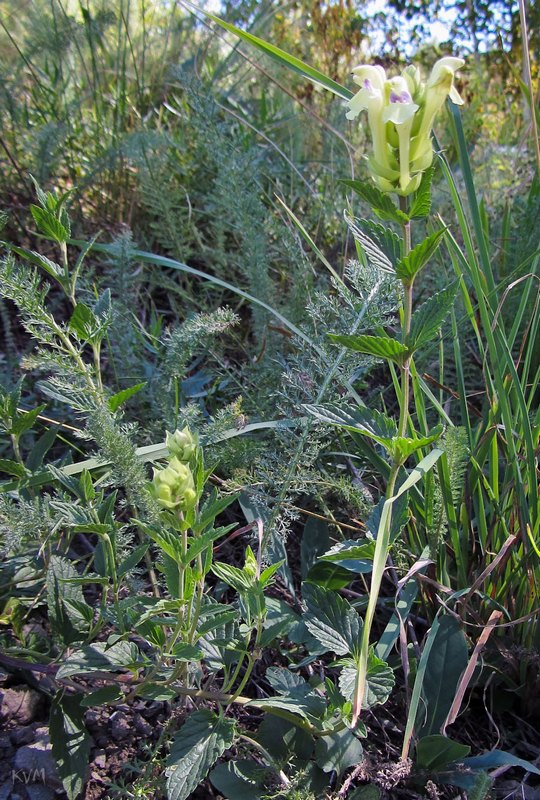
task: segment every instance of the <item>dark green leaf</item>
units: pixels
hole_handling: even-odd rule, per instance
[[[24,478],[27,473],[26,469],[23,465],[18,462],[12,460],[6,459],[0,459],[0,472],[15,476],[19,478]]]
[[[333,590],[338,590],[350,584],[352,579],[351,572],[340,565],[327,562],[318,562],[311,567],[306,577],[306,582],[314,584],[322,588]]]
[[[69,599],[79,603],[91,612],[91,608],[86,604],[81,586],[74,583],[69,583],[69,579],[79,579],[79,574],[69,560],[59,556],[50,556],[46,579],[48,614],[52,630],[55,636],[66,646],[83,639],[88,631],[88,615],[83,613],[74,605],[67,602]]]
[[[133,642],[119,641],[109,647],[104,642],[95,642],[76,651],[64,659],[57,673],[57,680],[75,675],[86,674],[98,671],[117,672],[126,669],[134,670],[142,665],[141,657],[138,649]]]
[[[16,412],[16,416],[14,417],[10,433],[20,436],[25,432],[33,427],[39,415],[46,407],[46,405],[41,405],[36,408],[29,411]]]
[[[302,595],[308,609],[302,619],[313,636],[328,650],[340,655],[344,655],[358,649],[362,623],[357,613],[348,602],[337,593],[306,582],[302,586]]]
[[[301,579],[305,579],[310,568],[315,564],[317,557],[326,551],[330,544],[328,525],[325,521],[310,516],[305,524],[302,536],[300,550],[300,557]]]
[[[431,206],[431,186],[433,175],[436,167],[433,165],[423,173],[420,185],[414,196],[409,213],[410,219],[417,219],[429,216]]]
[[[186,800],[206,776],[211,768],[224,751],[232,745],[235,733],[235,720],[218,716],[206,708],[191,714],[174,738],[167,762],[167,800]]]
[[[142,382],[120,391],[108,398],[107,403],[110,410],[114,413],[128,400],[146,386],[146,382]]]
[[[441,228],[428,236],[411,250],[409,254],[400,259],[396,266],[396,276],[406,283],[411,284],[414,279],[434,254],[442,241],[446,228]]]
[[[366,407],[357,407],[352,409],[344,408],[334,404],[316,405],[304,404],[305,410],[323,422],[364,434],[383,444],[387,445],[396,434],[397,430],[395,422],[384,414]]]
[[[315,759],[318,766],[325,772],[329,772],[336,771],[339,778],[347,768],[358,765],[362,759],[363,753],[363,749],[360,742],[350,729],[346,728],[342,730],[320,738],[317,742],[315,750]]]
[[[43,269],[52,277],[58,280],[64,277],[63,269],[60,265],[54,262],[37,252],[23,248],[10,244],[9,246],[10,250],[31,263]]]
[[[434,772],[453,762],[461,762],[470,753],[470,747],[459,743],[439,734],[436,734],[421,738],[416,745],[416,765],[418,768]]]
[[[451,283],[445,288],[431,297],[417,309],[413,313],[410,335],[408,339],[408,346],[413,351],[431,342],[453,305],[459,284],[459,279]]]
[[[119,578],[123,577],[136,567],[144,556],[148,549],[149,545],[146,543],[138,546],[121,562],[117,569],[117,573]]]
[[[485,770],[505,766],[514,766],[522,769],[535,775],[540,775],[540,768],[536,766],[529,761],[518,757],[509,752],[498,750],[492,750],[481,755],[465,759],[463,763],[466,768],[477,770]]]
[[[107,685],[98,689],[83,697],[80,702],[80,705],[85,708],[92,707],[114,703],[123,698],[123,694],[119,687],[112,685]]]
[[[452,705],[459,680],[467,665],[468,659],[468,649],[465,637],[458,621],[452,615],[444,615],[439,617],[439,623],[435,638],[429,654],[422,687],[423,705],[426,711],[424,723],[420,731],[421,736],[439,733],[442,726]]]
[[[391,259],[374,238],[370,237],[356,221],[352,218],[347,217],[347,223],[356,241],[365,257],[370,264],[381,271],[393,274],[395,273],[394,264],[399,256],[399,248],[397,257]],[[359,224],[366,221],[358,220]],[[398,249],[399,247],[399,239],[398,241]]]
[[[268,797],[268,791],[265,787],[265,782],[270,786],[273,777],[275,781],[275,773],[269,768],[259,765],[256,761],[244,759],[219,764],[211,771],[209,778],[214,787],[228,800],[263,800],[263,797]]]
[[[390,695],[395,681],[393,670],[389,667],[387,663],[375,656],[373,650],[369,652],[366,691],[362,706],[363,709],[368,709],[378,704],[384,704]],[[339,680],[340,691],[346,700],[353,701],[358,671],[356,665],[351,661],[350,665],[345,666],[340,675]]]
[[[105,327],[103,320],[98,319],[90,307],[83,303],[78,303],[73,312],[69,322],[69,328],[81,341],[88,342],[98,341],[104,333]]]
[[[335,545],[328,551],[319,557],[321,560],[339,564],[349,570],[356,572],[367,572],[371,571],[375,545],[375,540],[346,540]]]
[[[76,800],[81,797],[86,777],[91,741],[88,733],[84,724],[84,713],[80,704],[81,695],[75,694],[65,694],[59,691],[52,702],[50,716],[50,735],[52,747],[52,751],[63,786],[69,800]]]
[[[52,425],[37,441],[34,445],[26,461],[26,465],[31,472],[34,472],[41,467],[44,458],[56,440],[57,434],[60,428],[60,425]]]
[[[351,335],[328,334],[328,336],[334,343],[339,344],[351,350],[365,354],[371,355],[377,358],[383,358],[394,362],[400,365],[409,357],[410,353],[409,348],[397,340],[385,335],[372,336],[370,335]]]
[[[389,195],[382,192],[372,183],[355,180],[343,179],[340,182],[350,188],[366,202],[380,219],[392,221],[401,225],[409,219],[407,215],[395,206]]]
[[[65,243],[69,238],[70,232],[60,220],[50,211],[35,205],[31,203],[30,210],[38,228],[41,233],[59,243]]]

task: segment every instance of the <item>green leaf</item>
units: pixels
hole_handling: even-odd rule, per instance
[[[305,579],[310,568],[316,563],[317,557],[323,553],[329,548],[330,540],[328,525],[326,521],[312,517],[308,517],[303,530],[300,548],[300,566],[301,580]]]
[[[393,254],[391,259],[387,254],[385,247],[384,251],[378,241],[377,242],[373,236],[369,236],[361,226],[367,227],[365,220],[357,220],[346,216],[346,220],[355,240],[369,263],[376,268],[386,273],[395,274],[394,262],[399,258],[399,240],[397,236],[398,246],[398,255]],[[387,230],[390,234],[395,235],[388,228]]]
[[[351,410],[339,406],[335,404],[315,405],[307,404],[303,406],[306,411],[321,421],[329,424],[333,424],[353,432],[362,433],[381,443],[388,443],[397,434],[397,427],[394,420],[376,410],[365,407],[357,407]]]
[[[222,581],[236,590],[237,592],[242,593],[253,587],[253,580],[244,570],[222,562],[217,562],[212,565],[212,572]]]
[[[424,448],[438,439],[444,431],[444,426],[441,424],[431,430],[427,436],[411,438],[409,437],[394,437],[392,441],[390,449],[395,461],[401,464],[405,462],[410,455],[420,449]]]
[[[268,790],[265,786],[265,782],[271,785],[272,777],[276,778],[273,770],[260,765],[253,760],[242,759],[219,764],[213,769],[209,776],[211,783],[227,800],[262,800],[268,796]]]
[[[393,671],[386,662],[376,656],[371,648],[369,653],[365,695],[362,706],[363,709],[368,709],[376,705],[385,703],[390,695],[395,682]],[[344,698],[352,702],[356,686],[357,668],[352,660],[342,671],[339,678],[339,687]]]
[[[138,649],[133,642],[119,641],[109,647],[104,642],[95,642],[91,645],[85,646],[74,652],[63,660],[56,676],[59,679],[81,674],[89,674],[96,671],[117,672],[125,669],[134,670],[142,667],[142,660]]]
[[[503,766],[514,766],[519,767],[528,772],[535,775],[540,775],[540,768],[536,766],[529,761],[518,757],[511,753],[499,750],[492,750],[481,755],[465,759],[463,763],[466,768],[477,770],[479,769],[483,770],[492,769]]]
[[[142,382],[120,391],[114,394],[108,398],[107,403],[110,410],[114,413],[128,400],[146,386],[146,382]]]
[[[24,478],[27,473],[26,469],[23,465],[18,462],[12,460],[6,459],[0,459],[0,472],[8,474],[13,475],[19,478]]]
[[[409,348],[397,340],[385,335],[372,336],[363,334],[355,335],[327,334],[334,343],[339,344],[351,350],[365,354],[371,355],[377,358],[383,358],[394,362],[401,366],[410,354]]]
[[[123,698],[123,694],[119,687],[112,685],[106,685],[84,696],[80,701],[80,705],[85,708],[99,706],[114,703]]]
[[[300,697],[285,695],[279,695],[265,699],[261,699],[251,700],[245,707],[253,707],[265,710],[270,710],[275,709],[285,711],[290,715],[298,716],[316,726],[319,722],[318,718],[313,712],[313,702],[317,703],[320,707],[321,714],[324,706],[324,699],[312,693],[311,696]]]
[[[466,639],[458,621],[452,615],[444,615],[439,617],[438,628],[429,655],[423,679],[422,689],[423,705],[425,709],[425,720],[420,731],[421,736],[439,733],[442,726],[452,705],[460,678],[467,665],[468,659],[468,649]]]
[[[359,647],[360,634],[362,625],[362,621],[357,613],[347,601],[335,592],[320,587],[309,583],[303,583],[302,588],[302,595],[307,607],[307,611],[303,618],[304,623],[312,635],[328,650],[340,655],[344,655],[354,651]]]
[[[418,219],[429,216],[431,207],[431,188],[432,180],[435,169],[434,164],[423,173],[420,185],[414,196],[409,213],[410,219]]]
[[[69,322],[69,328],[81,341],[88,342],[94,342],[99,340],[104,334],[107,324],[96,316],[90,307],[83,303],[78,303],[73,312]]]
[[[351,572],[339,564],[335,564],[321,561],[313,565],[309,570],[305,580],[308,583],[314,584],[322,588],[332,590],[338,590],[350,584],[352,579]]]
[[[394,204],[389,195],[382,192],[372,183],[364,182],[356,180],[343,179],[339,182],[350,188],[364,200],[372,209],[377,216],[381,219],[395,222],[401,225],[409,220],[408,216],[398,208]]]
[[[66,226],[50,211],[35,205],[31,203],[30,210],[32,215],[40,232],[44,235],[60,243],[65,243],[69,238],[70,232]]]
[[[346,728],[342,730],[320,738],[317,742],[315,749],[315,759],[318,766],[325,772],[329,772],[336,771],[338,778],[350,767],[358,765],[362,759],[363,753],[363,748],[360,742],[350,729]]]
[[[256,47],[281,65],[286,67],[306,78],[317,85],[319,85],[345,100],[351,99],[353,93],[318,70],[306,64],[299,59],[289,54],[277,47],[237,27],[198,7],[197,10],[203,13],[226,30],[234,34],[246,42]]]
[[[399,260],[396,266],[396,276],[406,283],[410,285],[421,270],[435,253],[441,242],[447,228],[441,228],[428,236],[411,250],[410,253]]]
[[[220,514],[236,500],[238,499],[238,494],[232,494],[223,496],[219,496],[214,488],[211,493],[200,510],[198,514],[195,526],[198,531],[202,531],[214,523],[215,518]]]
[[[275,691],[281,694],[285,695],[294,693],[298,689],[306,689],[311,691],[311,689],[303,677],[292,671],[283,667],[271,667],[266,670],[266,678]]]
[[[433,772],[438,770],[453,762],[462,762],[465,757],[469,754],[471,747],[461,744],[439,734],[434,735],[426,736],[419,740],[416,746],[416,766],[421,769],[427,770]]]
[[[53,634],[66,646],[84,639],[89,627],[88,614],[77,609],[77,602],[92,615],[92,609],[86,604],[81,586],[70,582],[70,579],[78,579],[79,575],[74,566],[65,558],[58,556],[50,556],[46,579],[48,615]],[[75,601],[74,605],[68,601]]]
[[[37,252],[9,244],[9,248],[10,250],[31,263],[41,268],[56,280],[61,280],[65,276],[62,268],[58,263],[54,262]]]
[[[410,334],[408,338],[408,346],[412,352],[431,342],[453,305],[460,280],[456,280],[439,292],[435,294],[413,312]]]
[[[167,800],[186,800],[206,776],[211,768],[224,751],[233,744],[235,732],[235,721],[218,716],[206,708],[192,713],[173,739],[166,770],[167,780]]]
[[[375,548],[375,540],[346,540],[335,545],[328,551],[319,557],[320,560],[338,564],[348,570],[358,573],[370,572],[372,569],[372,564]]]
[[[66,694],[62,691],[56,694],[51,706],[49,731],[52,747],[52,751],[63,786],[69,800],[76,800],[81,797],[84,786],[90,751],[91,740],[84,723],[84,714],[81,707],[79,694]]]
[[[9,432],[14,435],[20,436],[25,432],[33,427],[38,417],[47,406],[43,404],[29,411],[16,411],[15,415],[13,419],[11,428]]]
[[[117,574],[119,578],[123,577],[137,566],[148,550],[149,544],[145,543],[135,548],[120,564],[117,569]]]

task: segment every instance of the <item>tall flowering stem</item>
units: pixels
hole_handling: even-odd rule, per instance
[[[370,637],[382,580],[390,546],[392,519],[392,505],[388,505],[389,510],[383,529],[379,531],[376,541],[376,547],[373,559],[373,569],[367,609],[365,615],[357,671],[352,713],[352,726],[355,726],[359,718],[366,695],[369,658]],[[400,411],[398,430],[398,437],[405,437],[407,433],[410,399],[410,368],[411,356],[402,363],[400,379],[401,390],[399,399]],[[401,325],[403,342],[407,341],[411,326],[413,299],[413,282],[402,281],[402,318]],[[385,501],[390,500],[394,495],[398,473],[402,465],[402,460],[395,458],[391,468],[385,494]],[[411,249],[411,221],[403,224],[403,257],[407,256]],[[401,196],[400,201],[401,210],[407,212],[407,199]]]

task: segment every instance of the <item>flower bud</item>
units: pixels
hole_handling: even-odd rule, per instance
[[[173,433],[167,432],[166,437],[166,445],[170,455],[183,462],[189,462],[195,454],[198,446],[198,434],[192,434],[186,425],[182,430],[177,430]]]
[[[151,492],[161,508],[186,510],[194,506],[197,498],[192,474],[188,465],[173,457],[164,469],[154,469],[154,474],[151,486]]]

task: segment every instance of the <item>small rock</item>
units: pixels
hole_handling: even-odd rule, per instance
[[[98,751],[95,755],[93,761],[94,765],[100,769],[104,769],[106,765],[106,760],[107,762],[105,751]]]
[[[29,743],[34,741],[36,737],[36,730],[34,726],[30,725],[20,727],[11,731],[10,735],[11,741],[13,744],[18,746]]]
[[[154,727],[139,714],[134,714],[134,728],[140,735],[148,737],[153,733]]]
[[[116,710],[110,717],[111,729],[111,737],[117,741],[124,739],[131,733],[131,725],[128,719],[124,713]]]
[[[14,763],[14,767],[15,771],[19,771],[24,775],[28,776],[43,783],[58,783],[55,761],[52,754],[52,749],[49,741],[44,738],[31,744],[20,747],[15,754]]]
[[[21,725],[26,725],[32,722],[38,715],[44,702],[41,694],[31,689],[22,687],[17,688],[9,688],[0,692],[1,703],[0,708],[0,720],[5,721],[13,721]]]

